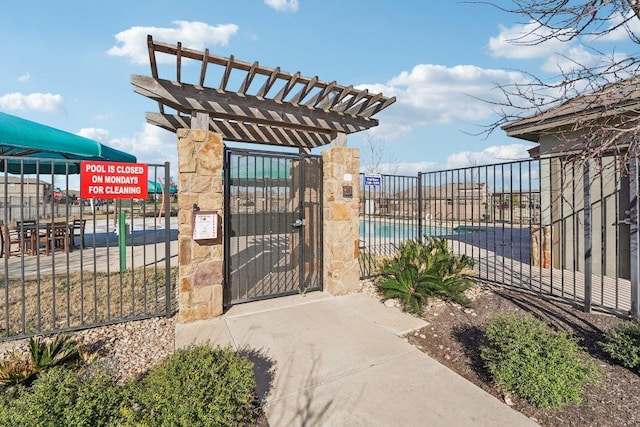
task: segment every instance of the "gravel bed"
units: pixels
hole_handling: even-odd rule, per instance
[[[91,368],[107,371],[115,381],[121,382],[132,376],[138,376],[159,363],[166,357],[173,353],[175,348],[175,317],[171,318],[161,317],[100,327],[74,333],[77,342],[90,354],[95,353],[98,357]]]
[[[88,369],[106,372],[117,382],[122,383],[128,378],[142,374],[174,352],[175,344],[175,318],[159,317],[98,327],[70,333],[88,358],[95,356]],[[17,349],[26,353],[27,340],[21,340],[3,343],[0,349],[3,353]]]

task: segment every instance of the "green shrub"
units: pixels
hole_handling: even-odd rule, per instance
[[[207,345],[200,345],[178,350],[160,365],[152,370],[139,383],[133,384],[128,404],[123,408],[123,413],[127,418],[127,425],[160,426],[240,426],[250,425],[258,418],[254,398],[255,380],[252,363],[229,348],[219,348],[213,349]]]
[[[23,426],[99,426],[118,425],[120,417],[121,390],[103,377],[98,377],[83,381],[72,371],[63,367],[56,367],[49,370],[33,381],[31,387],[19,386],[14,395],[4,394],[1,400],[0,409],[0,425]]]
[[[107,377],[98,375],[92,377],[76,368],[80,365],[59,365],[43,371],[28,384],[24,382],[0,393],[0,426],[6,426],[149,426],[242,426],[254,424],[258,414],[254,399],[255,382],[252,362],[230,349],[213,349],[206,344],[177,351],[160,365],[152,369],[141,379],[133,379],[123,386],[114,385]]]
[[[617,361],[622,365],[640,374],[640,321],[636,320],[626,322],[612,329],[605,334],[605,341],[599,344],[603,349],[613,360]]]
[[[530,315],[499,314],[489,319],[484,328],[486,342],[481,348],[481,357],[496,384],[501,391],[511,393],[525,399],[535,406],[542,408],[559,408],[571,403],[580,404],[584,385],[597,379],[600,375],[594,364],[583,361],[578,343],[566,333],[553,331],[543,322]]]
[[[394,258],[388,260],[384,260],[381,272],[382,278],[377,285],[382,292],[385,300],[391,298],[401,298],[404,311],[421,314],[423,305],[427,302],[430,297],[438,297],[448,300],[452,300],[465,306],[471,303],[463,294],[471,285],[469,278],[473,261],[465,255],[456,256],[449,248],[445,239],[425,239],[424,242],[409,240],[401,244]]]

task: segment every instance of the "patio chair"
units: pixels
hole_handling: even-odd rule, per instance
[[[0,225],[0,258],[6,253],[8,258],[12,255],[21,255],[22,253],[21,241],[19,233],[15,230],[10,229],[4,225]],[[14,249],[15,245],[17,247]]]
[[[69,251],[69,243],[70,239],[69,237],[70,227],[65,223],[60,223],[50,224],[50,223],[46,225],[46,233],[39,236],[38,241],[38,247],[44,244],[45,254],[49,255],[53,252],[61,251],[65,253]]]
[[[37,254],[36,246],[35,248],[40,231],[36,228],[37,220],[23,220],[21,221],[16,221],[16,232],[18,236],[18,239],[22,238],[21,243],[21,253]]]
[[[71,240],[71,245],[75,248],[75,237],[79,237],[80,241],[80,248],[86,248],[85,239],[85,233],[86,219],[74,219],[72,224],[70,240]]]

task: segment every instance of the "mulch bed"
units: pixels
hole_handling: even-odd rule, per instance
[[[423,317],[429,322],[428,326],[408,335],[409,341],[430,356],[499,399],[511,403],[513,408],[533,419],[542,426],[640,426],[640,376],[612,362],[597,344],[603,340],[604,332],[623,321],[616,317],[600,313],[585,313],[571,306],[555,302],[548,302],[536,296],[512,290],[477,284],[472,309],[466,309],[453,304],[438,302],[428,306]],[[492,385],[488,374],[479,356],[479,349],[482,344],[482,326],[489,315],[508,311],[524,313],[529,312],[558,328],[563,329],[578,337],[587,357],[594,361],[602,373],[602,377],[598,384],[586,386],[582,404],[569,406],[559,410],[541,410],[514,396],[504,396]]]

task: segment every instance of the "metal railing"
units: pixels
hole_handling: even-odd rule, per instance
[[[627,177],[634,176],[630,165],[622,165],[616,156],[571,162],[567,157],[552,157],[424,173],[414,177],[383,176],[380,188],[373,188],[362,181],[360,240],[361,277],[376,275],[381,257],[392,256],[403,240],[441,237],[447,239],[454,252],[472,257],[475,261],[475,272],[477,279],[521,289],[570,302],[588,310],[593,307],[620,315],[637,315],[637,299],[632,296],[636,289],[637,253],[632,236],[638,236],[634,182]]]
[[[175,289],[177,269],[177,219],[169,191],[159,194],[150,191],[148,199],[88,200],[79,198],[79,176],[71,174],[9,174],[3,171],[4,183],[0,185],[0,219],[2,223],[2,238],[1,281],[3,288],[0,297],[0,341],[40,334],[88,328],[101,325],[158,316],[171,316],[176,310]],[[169,163],[148,166],[150,182],[170,183]],[[47,231],[52,225],[69,231],[53,242]],[[77,162],[55,160],[56,172],[61,165],[77,166]],[[36,171],[51,161],[36,159]],[[33,194],[25,196],[29,183],[39,183],[30,188]],[[0,164],[6,164],[8,158],[0,157]],[[20,160],[14,157],[11,161],[19,164]],[[24,222],[32,222],[28,228]]]

